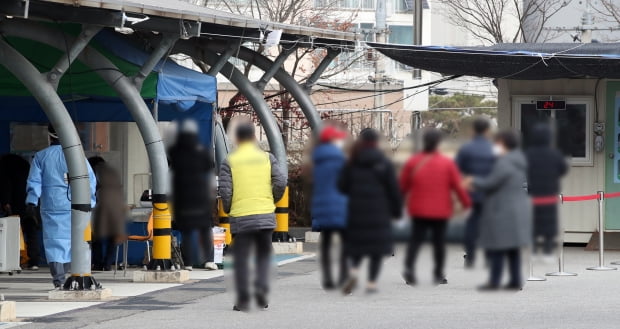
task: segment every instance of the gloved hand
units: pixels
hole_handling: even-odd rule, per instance
[[[32,204],[28,204],[24,212],[24,218],[34,223],[37,228],[41,228],[41,224],[39,220],[39,217],[37,216],[36,205]]]

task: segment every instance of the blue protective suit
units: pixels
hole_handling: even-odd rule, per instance
[[[68,169],[61,145],[52,145],[37,153],[32,161],[27,184],[27,193],[26,204],[32,203],[36,205],[40,201],[41,216],[42,222],[43,240],[46,258],[48,262],[71,263],[71,194],[68,182]],[[88,168],[91,196],[91,206],[95,206],[96,178],[88,162],[84,159]]]

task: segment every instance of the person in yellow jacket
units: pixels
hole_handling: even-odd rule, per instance
[[[237,299],[233,309],[237,311],[249,311],[250,298],[249,283],[249,259],[250,249],[254,246],[256,253],[256,272],[255,295],[257,304],[261,308],[268,308],[269,278],[272,249],[271,241],[273,232],[276,226],[275,217],[275,203],[283,196],[287,183],[287,177],[280,169],[277,161],[273,155],[260,149],[256,143],[254,126],[248,123],[237,126],[236,133],[238,148],[232,152],[221,166],[219,180],[219,191],[223,204],[224,209],[229,215],[233,240],[234,272]]]

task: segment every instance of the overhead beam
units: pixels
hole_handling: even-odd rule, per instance
[[[53,86],[56,91],[60,81],[71,65],[92,39],[102,28],[98,26],[84,25],[80,33],[75,41],[69,49],[67,53],[60,58],[57,63],[47,74],[47,78]]]
[[[255,82],[256,87],[262,92],[267,84],[275,75],[290,55],[297,50],[297,45],[293,45],[289,48],[285,48],[283,47],[280,53],[273,62],[271,67],[265,70],[264,73],[259,80]]]
[[[174,44],[179,38],[179,36],[174,34],[165,34],[159,44],[153,51],[146,62],[143,65],[138,73],[132,79],[135,86],[139,92],[142,88],[143,83],[146,78],[155,68],[159,64],[162,59],[168,55]]]
[[[337,48],[327,48],[327,54],[319,64],[313,73],[309,76],[304,85],[305,89],[309,92],[319,79],[324,72],[329,66],[334,59],[341,53],[341,49]]]
[[[221,70],[225,64],[239,47],[241,46],[239,42],[230,42],[229,45],[228,49],[222,53],[221,53],[219,58],[217,62],[211,66],[207,73],[208,74],[212,76],[216,76]]]

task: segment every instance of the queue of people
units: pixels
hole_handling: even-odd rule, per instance
[[[505,130],[491,136],[489,120],[477,117],[473,122],[473,138],[460,149],[454,160],[439,153],[442,136],[440,131],[433,129],[426,130],[423,136],[423,150],[411,156],[400,172],[398,181],[392,164],[378,148],[379,134],[371,129],[363,129],[354,145],[351,153],[348,157],[342,147],[346,134],[334,126],[326,126],[319,136],[319,143],[313,151],[313,197],[311,210],[313,230],[321,232],[320,248],[323,288],[328,289],[341,288],[344,294],[350,294],[356,287],[360,261],[364,257],[369,257],[369,268],[367,292],[375,292],[383,256],[392,254],[392,221],[401,217],[402,200],[406,200],[407,215],[411,218],[411,232],[406,253],[402,275],[406,285],[416,285],[416,260],[419,249],[430,231],[434,258],[433,276],[435,284],[448,284],[445,270],[447,224],[458,208],[470,210],[464,233],[465,267],[470,269],[475,265],[477,248],[482,248],[489,273],[488,281],[478,288],[485,291],[500,289],[520,290],[524,284],[521,272],[521,251],[535,240],[546,255],[551,254],[558,229],[556,205],[532,206],[531,197],[554,196],[559,192],[559,182],[567,167],[561,154],[551,147],[551,131],[548,125],[542,124],[535,126],[527,152],[521,151],[521,139],[516,132]],[[331,262],[332,237],[336,233],[343,242],[338,262],[340,275],[336,284],[332,278]],[[506,259],[509,267],[508,285],[501,286],[503,267]],[[536,171],[528,167],[528,161],[536,166]]]
[[[335,126],[327,126],[321,131],[312,155],[314,181],[311,205],[312,228],[321,232],[320,246],[322,285],[327,290],[339,288],[347,295],[357,288],[362,260],[368,258],[367,293],[375,293],[384,257],[393,255],[392,221],[401,218],[404,207],[412,225],[402,273],[405,284],[416,285],[416,258],[427,234],[431,232],[434,258],[433,278],[436,285],[449,283],[445,272],[447,226],[457,208],[471,209],[465,228],[465,268],[475,265],[477,247],[483,249],[490,279],[479,288],[486,291],[500,289],[505,260],[509,267],[509,280],[506,289],[520,290],[523,284],[521,272],[521,250],[535,241],[546,256],[552,252],[558,229],[557,205],[532,206],[531,196],[544,197],[557,194],[567,167],[561,154],[552,148],[552,132],[547,125],[535,125],[527,152],[521,151],[520,137],[513,131],[501,131],[491,138],[489,121],[479,118],[473,122],[474,138],[460,149],[454,160],[439,153],[443,135],[439,130],[429,129],[424,133],[422,150],[409,158],[399,172],[380,148],[380,132],[369,128],[362,130],[348,155],[345,151],[347,133]],[[242,123],[235,130],[238,148],[229,155],[220,168],[219,191],[224,210],[229,215],[233,237],[234,273],[237,296],[233,310],[248,311],[253,296],[260,308],[267,308],[270,289],[271,238],[275,227],[275,202],[281,198],[287,185],[287,180],[274,156],[258,148],[252,123]],[[36,154],[31,164],[16,156],[0,156],[3,189],[0,199],[3,215],[20,215],[28,249],[29,269],[38,270],[38,229],[43,230],[43,243],[54,286],[61,287],[70,268],[70,194],[68,172],[58,136],[49,125],[50,146]],[[173,200],[174,226],[182,233],[183,262],[190,271],[199,250],[206,256],[205,269],[216,269],[213,259],[213,208],[215,192],[212,188],[213,157],[199,144],[197,125],[185,121],[175,144],[169,149],[169,162],[173,177]],[[88,162],[93,210],[93,270],[109,270],[117,245],[125,239],[126,206],[122,197],[123,188],[119,174],[102,157],[91,157]],[[331,253],[336,238],[340,239],[342,247],[338,255],[338,277],[333,277]],[[255,288],[252,296],[249,285],[251,249],[255,250]],[[198,244],[192,239],[197,232]]]

